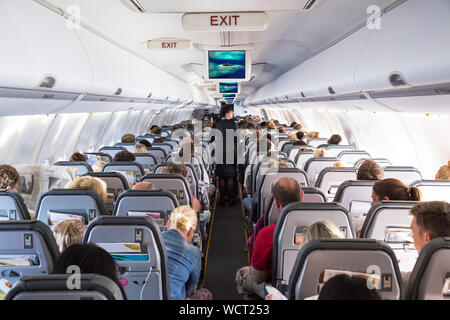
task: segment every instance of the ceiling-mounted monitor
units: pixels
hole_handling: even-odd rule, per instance
[[[235,101],[235,99],[225,99],[226,103],[229,104],[233,104]]]
[[[247,81],[250,79],[251,71],[251,64],[249,51],[236,49],[211,49],[206,52],[207,80],[226,81]]]
[[[240,92],[240,87],[239,83],[235,82],[220,82],[218,85],[218,89],[217,91],[221,94],[239,94]]]
[[[226,99],[232,99],[236,98],[236,94],[225,94],[222,96]]]

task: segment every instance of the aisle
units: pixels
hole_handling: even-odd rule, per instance
[[[240,201],[234,207],[217,207],[214,219],[204,281],[204,287],[212,291],[214,300],[242,300],[242,297],[237,293],[234,282],[236,272],[240,267],[248,265],[248,254],[245,250],[246,244]]]

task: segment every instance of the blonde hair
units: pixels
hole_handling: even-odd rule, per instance
[[[314,156],[312,157],[318,158],[322,158],[327,157],[327,153],[326,150],[322,149],[318,149],[314,152]]]
[[[312,131],[314,132],[310,132],[305,136],[310,139],[315,139],[319,138],[320,135],[319,132],[316,132]]]
[[[274,122],[271,121],[267,123],[267,129],[276,129],[276,126]]]
[[[324,220],[320,221],[317,221],[310,225],[304,234],[300,248],[307,244],[310,240],[325,239],[338,239],[342,238],[342,234],[338,228],[331,222]]]
[[[100,198],[104,204],[107,198],[107,187],[105,182],[97,178],[92,177],[88,176],[82,176],[84,177],[79,177],[77,178],[70,184],[68,188],[71,189],[86,189],[91,190],[97,194]]]
[[[139,154],[143,154],[148,152],[147,147],[144,145],[139,143],[134,146],[133,147],[132,153]]]
[[[287,136],[289,137],[287,138],[292,139],[297,139],[297,138],[296,134],[291,134]]]
[[[61,252],[65,251],[67,248],[74,244],[79,244],[82,242],[84,226],[82,222],[74,219],[66,220],[60,222],[51,228],[53,233],[60,251]]]
[[[448,161],[448,164],[441,167],[438,171],[436,176],[436,180],[450,180],[450,161]]]
[[[332,167],[344,167],[344,165],[342,161],[337,161],[339,162],[335,162]]]
[[[103,168],[107,163],[106,161],[100,161],[102,160],[98,161],[94,164],[92,168],[94,172],[102,172]]]
[[[170,216],[170,223],[171,229],[177,229],[186,232],[192,229],[195,230],[197,227],[197,213],[189,206],[182,206],[173,210]]]

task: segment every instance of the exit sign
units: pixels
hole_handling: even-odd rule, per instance
[[[147,46],[149,50],[182,50],[191,49],[192,47],[192,43],[190,40],[182,39],[175,39],[169,38],[167,39],[157,39],[151,40],[147,42]]]
[[[263,31],[267,29],[269,24],[268,14],[264,12],[230,12],[228,13],[188,13],[183,16],[182,20],[184,29],[190,31]]]

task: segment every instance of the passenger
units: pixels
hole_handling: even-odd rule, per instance
[[[342,138],[341,136],[336,134],[337,135],[332,135],[328,141],[327,143],[331,145],[338,145],[342,142]]]
[[[279,133],[283,134],[286,133],[286,128],[282,126],[278,128],[279,132]]]
[[[309,132],[306,136],[306,141],[309,145],[309,143],[312,139],[316,139],[320,137],[320,133],[318,132]]]
[[[297,125],[297,122],[292,122],[294,123],[291,123],[290,127],[293,128]]]
[[[93,171],[96,172],[101,172],[103,171],[103,167],[108,163],[106,161],[102,161],[100,160],[96,162],[92,167]]]
[[[103,203],[105,203],[107,199],[107,187],[106,183],[102,180],[94,177],[86,176],[82,176],[84,177],[77,177],[68,187],[68,189],[77,189],[90,190],[97,194]]]
[[[298,146],[300,145],[305,146],[307,145],[306,142],[305,142],[301,140],[298,140],[294,142],[293,145],[294,146]]]
[[[328,157],[328,154],[326,150],[322,149],[318,149],[316,150],[315,151],[313,157],[316,158],[323,158]]]
[[[14,167],[7,165],[0,165],[0,189],[3,190],[12,190],[16,192],[18,192],[18,188],[20,180],[20,176],[18,172]]]
[[[296,134],[297,139],[299,140],[303,140],[304,136],[305,138],[305,133],[302,131],[298,131]]]
[[[127,134],[123,136],[121,140],[122,143],[128,143],[132,144],[136,143],[136,139],[134,135],[132,134]]]
[[[275,123],[273,122],[268,122],[267,125],[267,129],[270,130],[275,130],[277,129]]]
[[[188,206],[183,206],[173,210],[170,216],[167,226],[168,230],[162,234],[167,251],[168,267],[170,287],[170,300],[212,300],[212,295],[210,291],[206,289],[196,290],[200,277],[202,265],[202,254],[199,248],[192,245],[192,241],[197,227],[197,215],[193,209]]]
[[[148,182],[141,182],[137,184],[131,189],[136,190],[156,190],[156,188],[152,183]]]
[[[161,135],[162,133],[162,129],[159,127],[158,126],[154,127],[151,131],[151,134],[154,135]]]
[[[86,157],[82,154],[78,152],[74,152],[76,153],[72,154],[69,160],[71,162],[86,162]]]
[[[65,220],[60,222],[52,227],[52,231],[54,235],[57,244],[59,248],[60,252],[64,252],[67,248],[74,244],[80,244],[83,239],[85,231],[85,224],[78,220],[72,219],[68,219],[70,220]]]
[[[287,138],[291,139],[296,140],[297,138],[296,134],[294,133],[291,134],[287,136],[289,137]]]
[[[236,285],[237,289],[240,294],[256,294],[263,298],[266,296],[262,293],[259,285],[270,279],[272,274],[272,259],[273,239],[276,223],[271,224],[271,225],[261,229],[258,233],[255,239],[251,256],[251,266],[244,267],[238,270],[236,276]],[[289,204],[302,201],[303,193],[298,182],[294,179],[285,177],[280,179],[272,186],[272,192],[276,207],[281,212],[283,208]]]
[[[96,274],[104,276],[110,279],[116,283],[120,289],[125,300],[126,296],[118,277],[116,262],[108,252],[94,244],[73,244],[63,251],[56,262],[52,274],[65,274],[70,273],[69,267],[77,266],[82,274]]]
[[[147,149],[150,148],[152,148],[152,145],[148,140],[144,139],[145,140],[140,140],[139,143],[140,144],[144,145]]]
[[[114,162],[132,162],[136,161],[136,158],[134,154],[126,150],[125,150],[116,154],[114,158]]]
[[[135,154],[144,154],[148,153],[147,147],[143,144],[141,143],[139,143],[134,146],[133,145],[133,149],[132,153]]]
[[[188,176],[187,167],[183,164],[181,164],[169,163],[167,167],[162,170],[163,175],[164,174],[177,174],[182,176],[185,177],[188,184],[190,187],[190,182],[187,180]],[[201,211],[202,209],[205,210],[209,210],[209,204],[210,206],[207,190],[202,190],[201,194],[199,189],[200,200],[202,201],[200,201],[193,195],[192,194],[193,205],[193,209],[197,212]],[[207,208],[208,209],[203,209],[203,208]]]
[[[163,138],[155,138],[153,142],[155,144],[160,144],[165,142],[165,139]]]
[[[318,300],[382,300],[378,290],[374,289],[370,289],[367,284],[368,280],[362,277],[354,276],[350,276],[345,274],[341,274],[333,277],[326,282],[320,291],[318,298]]]
[[[294,126],[294,129],[297,130],[302,130],[302,128],[303,128],[301,124],[298,124]]]
[[[358,170],[357,175],[357,180],[382,180],[384,177],[384,170],[379,164],[372,160],[365,160],[361,165]]]
[[[442,166],[438,171],[436,175],[436,180],[450,180],[450,160],[447,165]]]
[[[343,167],[344,167],[344,163],[342,161],[338,161],[336,162],[331,166],[336,168]]]

